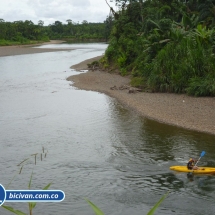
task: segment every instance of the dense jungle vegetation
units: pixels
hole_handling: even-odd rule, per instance
[[[101,40],[106,42],[110,34],[111,27],[112,21],[112,17],[110,16],[102,23],[88,23],[85,19],[81,24],[73,22],[72,20],[67,20],[67,24],[63,24],[61,21],[56,21],[52,24],[48,26],[44,26],[44,23],[41,19],[36,25],[31,21],[27,20],[25,21],[21,21],[7,22],[0,18],[0,45],[24,44],[35,43],[39,41],[43,42],[44,41],[48,41],[51,39],[58,39],[70,41],[71,40],[93,40],[93,39],[97,41]]]
[[[141,0],[114,0],[120,9],[116,12],[110,7],[115,18],[109,41],[109,45],[106,51],[105,56],[102,60],[105,67],[118,68],[120,71],[121,75],[132,75],[132,86],[140,87],[144,90],[155,92],[163,92],[184,93],[195,96],[215,96],[215,22],[215,0]]]

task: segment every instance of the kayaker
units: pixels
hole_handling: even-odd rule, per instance
[[[198,161],[193,159],[193,158],[190,158],[187,164],[187,168],[190,170],[194,170],[199,169],[197,168],[199,167],[195,166],[195,162]]]

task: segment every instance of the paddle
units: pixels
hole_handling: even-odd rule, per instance
[[[195,164],[193,168],[195,167],[201,158],[202,157],[204,156],[206,152],[204,151],[202,151],[199,158]]]

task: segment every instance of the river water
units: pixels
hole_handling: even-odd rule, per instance
[[[191,179],[187,177],[187,173],[177,173],[168,169],[173,165],[185,165],[190,156],[199,157],[202,150],[206,151],[206,155],[200,160],[199,165],[215,167],[215,136],[191,131],[145,119],[126,109],[118,103],[115,99],[101,93],[76,89],[65,79],[71,75],[78,75],[77,71],[71,70],[70,66],[92,57],[104,54],[107,44],[67,44],[47,45],[39,47],[64,49],[68,47],[68,51],[0,57],[0,169],[0,183],[7,189],[27,189],[32,171],[33,175],[31,189],[41,189],[52,181],[51,189],[56,189],[65,191],[65,200],[59,203],[37,203],[34,214],[55,215],[89,215],[94,214],[90,207],[85,201],[85,197],[92,201],[103,210],[105,214],[118,215],[145,215],[161,197],[169,191],[168,198],[160,205],[155,214],[164,215],[172,214],[179,215],[210,215],[215,213],[215,176],[206,175],[202,176],[196,175]],[[27,213],[27,203],[5,203]],[[22,174],[18,174],[21,166],[17,166],[22,160],[30,158],[22,169]],[[0,214],[5,215],[11,214],[1,207]],[[38,153],[36,163],[32,155]]]

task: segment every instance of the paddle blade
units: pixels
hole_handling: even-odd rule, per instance
[[[203,157],[204,156],[206,152],[204,151],[202,151],[200,157]]]

